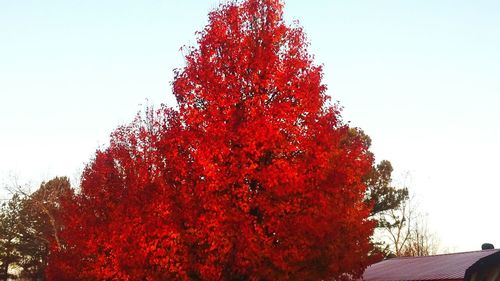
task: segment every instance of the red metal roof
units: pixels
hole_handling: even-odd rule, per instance
[[[472,265],[481,259],[490,255],[500,252],[500,249],[487,250],[440,255],[419,257],[401,257],[384,260],[368,267],[363,274],[364,281],[404,281],[427,280],[462,280],[467,269]]]

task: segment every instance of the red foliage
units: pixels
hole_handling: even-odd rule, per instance
[[[198,47],[188,49],[185,67],[177,71],[173,87],[180,110],[163,109],[156,112],[149,111],[130,125],[120,128],[112,135],[110,148],[99,152],[83,173],[81,190],[66,207],[65,228],[61,235],[66,244],[64,250],[52,252],[48,273],[50,280],[318,280],[360,275],[367,262],[373,223],[367,220],[370,209],[362,203],[365,190],[361,178],[371,166],[373,160],[362,141],[349,135],[348,126],[342,123],[338,109],[328,104],[325,85],[321,84],[322,68],[314,64],[306,49],[307,42],[300,27],[285,25],[282,18],[282,4],[276,0],[248,0],[240,4],[236,3],[225,4],[209,14],[209,25],[199,34]]]

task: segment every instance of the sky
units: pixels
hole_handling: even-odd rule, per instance
[[[408,186],[415,195],[420,210],[427,215],[429,227],[439,237],[441,246],[450,251],[478,250],[483,242],[490,242],[500,248],[500,225],[496,222],[499,211],[500,183],[498,179],[500,164],[500,22],[500,1],[488,0],[329,0],[315,1],[287,0],[285,8],[286,21],[299,20],[311,43],[310,52],[315,55],[315,63],[324,65],[324,83],[328,85],[328,94],[344,108],[342,116],[351,126],[360,127],[372,138],[372,149],[378,161],[386,159],[393,163],[395,184]],[[207,12],[218,6],[219,1],[184,0],[180,1],[85,0],[19,1],[0,0],[0,186],[5,187],[15,183],[34,187],[55,176],[69,176],[76,184],[82,170],[98,148],[105,147],[114,128],[132,120],[137,112],[147,105],[176,104],[170,90],[174,69],[182,67],[184,62],[180,47],[196,44],[195,32],[201,30],[207,22]],[[8,191],[0,192],[2,198],[8,198]]]

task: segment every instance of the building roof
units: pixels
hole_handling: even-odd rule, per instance
[[[363,274],[364,281],[395,281],[438,280],[463,280],[468,269],[473,265],[496,253],[500,253],[500,249],[487,250],[440,255],[417,257],[401,257],[384,260],[368,267]]]

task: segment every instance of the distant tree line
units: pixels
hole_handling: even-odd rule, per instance
[[[48,258],[51,251],[65,249],[64,241],[60,241],[59,233],[63,226],[60,217],[63,211],[64,203],[73,200],[74,192],[67,177],[56,177],[40,185],[39,189],[30,193],[20,187],[10,188],[14,195],[0,206],[0,280],[8,280],[18,278],[25,280],[45,280],[45,270],[48,264]],[[413,256],[435,254],[437,247],[434,237],[430,233],[424,220],[410,200],[408,188],[394,186],[392,176],[393,169],[390,161],[384,160],[373,166],[363,179],[366,185],[365,203],[371,206],[371,218],[378,222],[376,233],[372,238],[373,250],[371,254],[380,258],[396,255],[401,256]],[[362,139],[368,148],[371,144],[371,138],[359,129],[351,129],[350,134],[352,138]]]
[[[74,192],[67,177],[57,177],[41,184],[39,189],[30,194],[19,187],[15,188],[13,197],[2,204],[0,210],[0,280],[20,278],[24,280],[45,280],[45,275],[51,243],[57,247],[64,247],[61,243],[58,233],[62,227],[59,217],[61,212],[61,203],[64,198],[69,199]],[[372,167],[371,171],[364,178],[367,188],[365,201],[372,206],[371,217],[378,221],[377,233],[382,234],[373,238],[374,250],[372,254],[384,257],[395,255],[402,256],[408,256],[427,255],[435,253],[436,245],[423,220],[416,214],[417,210],[411,204],[407,188],[398,188],[392,185],[392,166],[389,161],[384,160]],[[369,146],[372,140],[360,130],[352,130],[351,134],[362,136]]]
[[[14,194],[10,199],[2,204],[0,208],[0,280],[7,280],[16,279],[40,281],[45,280],[45,270],[50,249],[50,245],[60,245],[58,233],[62,227],[59,218],[61,207],[61,200],[72,193],[69,179],[65,177],[57,177],[47,182],[42,183],[38,190],[30,194],[20,186],[11,188]]]
[[[375,246],[372,254],[384,257],[401,256],[424,256],[436,254],[440,251],[440,245],[437,237],[428,227],[426,216],[419,209],[415,202],[414,195],[411,195],[407,186],[395,186],[393,179],[393,168],[391,162],[386,159],[374,164],[368,174],[365,175],[364,180],[366,185],[365,202],[372,205],[371,218],[377,221],[377,226],[371,240]],[[361,130],[357,128],[351,128],[350,133],[353,138],[358,138],[362,139],[367,147],[371,147],[371,138]]]

